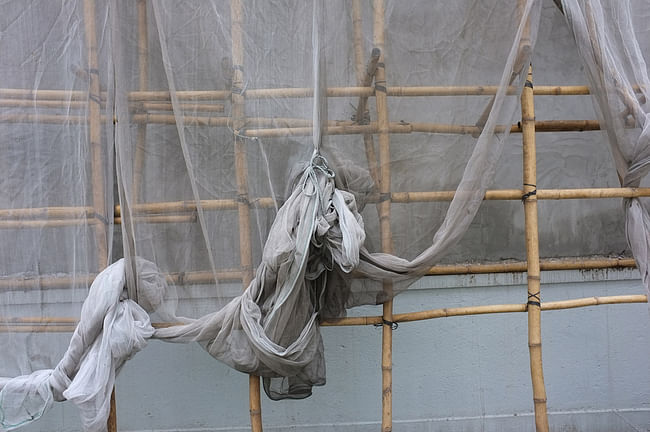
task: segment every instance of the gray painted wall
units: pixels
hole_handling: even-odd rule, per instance
[[[533,431],[532,398],[528,360],[526,317],[525,313],[445,318],[401,325],[394,335],[394,431]],[[551,425],[553,431],[650,431],[650,318],[646,304],[628,304],[543,312],[543,356]],[[186,431],[247,430],[248,426],[247,377],[213,360],[197,345],[172,345],[154,341],[125,366],[117,382],[118,415],[120,431]],[[264,430],[353,431],[378,431],[381,401],[380,354],[381,330],[371,327],[323,328],[328,370],[328,383],[307,400],[272,402],[263,397]],[[395,300],[396,312],[471,305],[524,302],[525,296],[525,274],[508,274],[452,277],[427,277]],[[546,272],[543,276],[543,300],[548,301],[591,296],[643,293],[636,270]],[[79,431],[78,415],[70,403],[57,404],[48,416],[24,430],[28,431]],[[380,308],[368,307],[352,311],[356,314],[380,314]]]

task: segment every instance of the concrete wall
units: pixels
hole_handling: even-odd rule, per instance
[[[400,325],[394,336],[394,431],[533,431],[532,398],[528,360],[526,317],[525,313],[446,318]],[[543,357],[552,431],[650,431],[650,316],[646,304],[628,304],[543,312]],[[154,341],[125,366],[117,382],[118,417],[120,431],[191,431],[246,430],[248,426],[247,377],[213,360],[197,345],[172,345]],[[263,397],[263,418],[266,431],[378,431],[381,401],[380,354],[381,330],[371,327],[323,328],[329,382],[306,400],[273,402]],[[470,305],[523,302],[525,298],[525,274],[506,274],[453,277],[427,277],[395,300],[397,312]],[[636,270],[547,272],[543,276],[543,300],[548,301],[591,296],[643,293]],[[57,404],[47,416],[24,430],[29,431],[79,431],[78,415],[70,403]],[[379,308],[368,307],[355,310],[354,314],[380,314]]]

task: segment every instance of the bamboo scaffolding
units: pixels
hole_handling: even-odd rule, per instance
[[[537,432],[548,432],[549,428],[546,403],[546,394],[544,382],[542,360],[541,323],[541,295],[537,206],[536,193],[536,171],[535,118],[534,103],[533,99],[532,66],[529,66],[527,78],[521,97],[523,156],[523,199],[525,217],[528,299],[527,307],[528,317],[528,341],[536,428]]]
[[[243,289],[247,288],[253,278],[252,249],[248,181],[248,170],[246,152],[246,139],[239,134],[246,123],[245,113],[244,82],[243,17],[242,0],[231,0],[230,4],[231,10],[232,67],[231,101],[233,136],[235,159],[235,172],[238,196],[239,233],[240,255]],[[260,377],[253,375],[249,375],[249,410],[252,432],[262,432]]]
[[[384,47],[384,0],[374,0],[373,41],[375,48],[364,71],[360,0],[353,0],[354,43],[357,71],[357,87],[329,87],[327,97],[358,97],[355,121],[330,121],[322,133],[331,135],[362,134],[370,173],[380,192],[369,199],[378,206],[383,252],[392,252],[390,219],[391,205],[452,200],[456,191],[416,192],[390,192],[390,134],[428,133],[477,135],[483,125],[460,125],[425,122],[388,122],[388,97],[414,97],[495,96],[498,86],[446,86],[386,87],[385,82]],[[231,101],[231,117],[182,115],[185,125],[233,128],[238,199],[200,200],[197,205],[206,210],[238,210],[241,268],[218,271],[196,271],[166,274],[166,280],[176,284],[210,284],[218,280],[241,281],[246,287],[252,278],[250,227],[250,208],[273,208],[276,204],[271,197],[249,199],[245,137],[312,136],[312,120],[296,118],[245,118],[245,99],[304,98],[313,96],[313,88],[243,89],[242,0],[231,0],[231,22],[233,77],[231,90],[191,90],[176,92],[181,110],[208,113],[224,113],[225,105],[214,101]],[[529,300],[539,292],[540,270],[559,270],[634,267],[635,261],[629,258],[539,259],[536,200],[650,197],[650,188],[536,189],[534,144],[535,132],[571,132],[601,130],[596,120],[534,120],[533,96],[589,95],[588,86],[538,86],[525,89],[522,95],[522,123],[497,127],[498,132],[510,127],[510,133],[521,133],[524,141],[524,189],[487,190],[485,200],[520,200],[522,195],[537,190],[525,201],[527,261],[499,263],[436,265],[429,270],[428,275],[527,272]],[[99,90],[94,11],[94,0],[84,0],[90,78],[89,91],[0,89],[0,108],[86,109],[87,115],[49,114],[0,114],[0,123],[88,124],[92,154],[93,207],[54,207],[0,210],[0,228],[32,228],[92,225],[98,237],[98,258],[100,270],[107,260],[101,163],[101,124],[110,114],[100,115],[108,97]],[[382,431],[392,431],[392,327],[386,323],[408,322],[456,316],[525,312],[529,314],[529,344],[537,431],[548,431],[541,356],[540,312],[592,306],[648,302],[646,295],[591,297],[535,304],[509,304],[437,309],[399,314],[393,314],[392,301],[384,303],[382,316],[354,317],[322,321],[320,326],[382,325]],[[146,0],[138,0],[138,54],[140,69],[139,91],[129,93],[131,121],[138,125],[134,183],[134,204],[131,208],[132,220],[141,223],[190,223],[196,221],[197,202],[192,201],[139,203],[147,124],[176,124],[175,115],[149,113],[174,111],[168,91],[149,91],[147,83],[148,67],[146,16]],[[0,332],[73,332],[77,322],[76,318],[60,317],[0,318]],[[96,275],[82,275],[75,277],[0,279],[0,289],[63,288],[76,284],[90,284]],[[250,376],[249,395],[251,426],[254,432],[262,432],[259,377]],[[376,98],[377,122],[366,121],[366,107],[371,96]],[[117,431],[115,392],[113,388],[108,432]],[[114,223],[122,223],[121,207],[115,206]],[[379,144],[379,168],[372,135],[377,133]],[[386,293],[393,291],[390,283],[384,283]],[[507,94],[516,94],[517,88],[510,87]],[[154,323],[159,328],[175,323]]]
[[[380,195],[389,194],[391,185],[390,156],[390,138],[386,75],[385,70],[385,6],[383,0],[373,0],[373,53],[379,50],[379,57],[375,73],[375,97],[377,117],[379,154],[379,187]],[[383,303],[382,328],[382,356],[381,360],[382,382],[382,417],[381,428],[382,432],[392,432],[392,325],[393,319],[392,282],[386,280],[383,284],[383,290],[388,300]],[[377,206],[379,218],[382,252],[391,254],[393,250],[391,226],[391,201],[381,199]]]
[[[486,305],[435,309],[397,314],[392,315],[395,323],[415,322],[433,319],[475,315],[486,315],[506,313],[520,313],[527,312],[528,304],[494,304]],[[62,317],[42,318],[38,317],[10,318],[0,317],[0,332],[72,332],[78,322],[76,318]],[[635,294],[631,295],[603,296],[589,297],[541,303],[541,311],[553,311],[607,305],[643,303],[648,303],[647,295]],[[362,317],[330,318],[325,318],[320,322],[320,326],[327,327],[358,326],[377,325],[382,323],[382,316],[360,316]],[[153,323],[154,328],[162,328],[177,325],[177,323]]]

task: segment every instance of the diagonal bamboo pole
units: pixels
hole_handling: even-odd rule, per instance
[[[138,38],[137,42],[138,46],[139,84],[139,91],[148,91],[148,76],[149,72],[148,55],[148,32],[147,9],[147,4],[146,0],[138,0],[137,7],[138,29]],[[137,125],[136,148],[134,159],[132,194],[133,204],[137,204],[140,200],[141,196],[140,190],[142,186],[147,127],[147,123],[142,123]],[[174,111],[170,103],[169,103],[169,111]]]
[[[240,244],[240,257],[243,276],[243,285],[245,289],[253,279],[250,212],[247,175],[248,171],[247,167],[245,138],[238,133],[245,126],[245,102],[243,93],[244,83],[243,66],[244,62],[243,51],[243,21],[242,0],[231,0],[232,73],[231,95],[232,111],[231,116],[234,135],[236,181],[238,193],[239,230]],[[263,428],[261,415],[260,378],[254,375],[249,375],[249,408],[252,432],[262,432]]]
[[[364,72],[364,66],[362,21],[361,0],[353,0],[352,5],[354,44],[357,84],[361,87],[367,87],[371,85],[375,75],[380,52],[373,50],[370,60]],[[365,133],[363,137],[369,172],[376,188],[379,186],[379,175],[377,165],[377,159],[373,137],[372,133]],[[358,101],[355,119],[356,123],[361,124],[367,124],[365,117],[368,96],[360,96]]]
[[[527,307],[528,313],[528,341],[536,428],[537,432],[549,432],[546,402],[546,394],[543,375],[541,337],[541,311],[540,276],[538,225],[536,189],[536,169],[535,122],[532,76],[532,66],[530,66],[528,72],[526,83],[521,95],[523,156],[523,198],[525,217],[527,261],[528,299]]]
[[[380,194],[380,200],[378,207],[380,226],[382,251],[386,253],[392,253],[393,246],[390,222],[390,209],[391,203],[389,198],[391,181],[390,162],[390,143],[386,77],[385,70],[385,6],[383,0],[374,0],[373,5],[374,16],[373,21],[373,39],[374,49],[379,50],[379,58],[375,75],[375,90],[379,144]],[[392,432],[392,345],[393,317],[392,282],[386,281],[383,289],[387,299],[383,304],[382,331],[382,359],[381,363],[382,377],[382,432]]]
[[[89,126],[89,138],[91,150],[92,190],[93,206],[97,215],[104,221],[107,216],[104,165],[104,159],[101,136],[101,100],[99,74],[99,67],[95,15],[95,0],[84,0],[83,7],[89,79],[88,106]],[[94,225],[95,234],[97,243],[97,261],[98,269],[102,270],[108,263],[108,250],[107,227],[105,223]],[[112,389],[111,404],[107,426],[108,432],[117,432],[117,424],[115,398],[115,388]]]

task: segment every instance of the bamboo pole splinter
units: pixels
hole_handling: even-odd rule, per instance
[[[543,373],[541,338],[541,303],[538,222],[536,192],[536,159],[533,88],[532,79],[532,66],[530,66],[528,72],[526,83],[521,95],[523,156],[523,195],[522,200],[524,204],[526,241],[528,299],[527,303],[528,321],[528,339],[536,430],[538,432],[548,432],[549,428],[547,415],[546,396]]]

